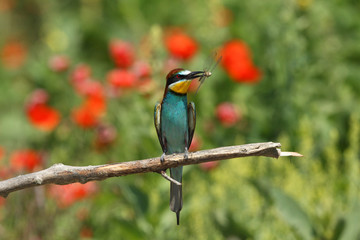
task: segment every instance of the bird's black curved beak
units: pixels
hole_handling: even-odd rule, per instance
[[[190,73],[189,73],[186,78],[187,79],[193,79],[201,77],[206,73],[203,71],[194,71]]]

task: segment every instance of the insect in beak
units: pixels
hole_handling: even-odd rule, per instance
[[[214,59],[212,62],[207,68],[205,68],[201,77],[199,80],[200,83],[197,89],[195,94],[197,94],[198,91],[201,86],[205,80],[207,78],[211,76],[212,74],[212,72],[216,67],[221,60],[222,58],[222,56],[219,56],[216,62],[214,64]],[[214,58],[215,60],[217,56],[217,52],[216,54],[215,52],[213,60]]]

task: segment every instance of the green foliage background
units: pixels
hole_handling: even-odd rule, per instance
[[[20,36],[28,43],[30,54],[24,67],[19,71],[9,71],[0,66],[0,144],[10,151],[25,147],[47,151],[48,155],[47,167],[57,163],[76,165],[90,165],[160,156],[161,151],[153,125],[153,106],[161,97],[165,78],[160,70],[167,55],[162,40],[164,26],[182,26],[200,43],[201,49],[194,59],[182,66],[194,70],[201,69],[211,50],[234,38],[245,40],[252,50],[254,62],[263,72],[263,79],[256,86],[234,83],[219,66],[196,96],[189,96],[195,101],[198,116],[196,133],[203,141],[203,149],[243,143],[272,141],[282,143],[282,149],[300,152],[305,157],[296,159],[247,158],[224,161],[214,171],[204,172],[197,166],[186,166],[184,177],[184,204],[180,227],[176,226],[175,216],[168,208],[169,183],[155,174],[136,175],[111,179],[99,183],[99,191],[95,197],[77,203],[67,209],[58,209],[53,199],[47,197],[46,187],[24,190],[11,194],[0,211],[1,224],[0,233],[2,239],[78,239],[82,228],[91,228],[95,239],[360,239],[358,223],[360,218],[359,187],[360,182],[359,159],[360,110],[359,105],[360,47],[360,2],[351,0],[308,0],[238,1],[232,0],[184,1],[98,1],[38,1],[17,1],[13,11],[0,14],[0,44],[13,35]],[[28,122],[23,110],[25,98],[36,88],[44,88],[50,93],[50,104],[60,110],[63,116],[69,116],[72,107],[80,102],[68,83],[68,74],[57,74],[48,69],[47,62],[50,56],[60,53],[70,56],[72,63],[86,62],[92,67],[95,77],[104,82],[106,72],[114,67],[108,53],[108,41],[113,38],[125,39],[138,46],[145,35],[151,39],[152,54],[137,54],[151,64],[158,90],[146,98],[135,90],[117,99],[110,100],[104,121],[115,125],[119,136],[114,146],[104,153],[93,150],[92,139],[94,132],[77,128],[66,117],[53,133],[43,133],[33,128]],[[216,121],[214,114],[215,106],[224,101],[233,102],[242,110],[243,119],[235,128],[226,129]],[[219,9],[224,6],[232,11],[234,17],[228,26],[220,27],[213,23]],[[77,216],[79,210],[86,208],[90,215],[81,221]],[[210,123],[216,125],[213,131],[206,130]]]

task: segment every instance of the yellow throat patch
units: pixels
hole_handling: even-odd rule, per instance
[[[180,94],[186,94],[188,89],[190,85],[192,80],[184,80],[177,82],[170,85],[169,88],[173,91]]]

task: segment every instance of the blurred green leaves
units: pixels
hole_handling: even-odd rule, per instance
[[[357,223],[360,218],[360,205],[358,201],[355,201],[347,214],[345,221],[345,226],[339,239],[341,240],[350,239],[358,239],[360,236],[360,230]]]
[[[312,225],[307,215],[298,203],[279,189],[273,188],[270,192],[275,205],[279,212],[282,218],[289,224],[297,230],[298,234],[302,236],[302,239],[313,239],[314,237],[313,232]]]
[[[360,170],[359,157],[360,118],[359,97],[360,22],[359,3],[355,1],[320,0],[262,1],[209,0],[168,2],[163,0],[110,1],[3,1],[13,3],[8,10],[0,8],[1,47],[13,39],[20,39],[28,51],[25,66],[16,70],[9,70],[1,61],[0,70],[0,144],[6,151],[0,170],[8,167],[9,156],[13,150],[25,147],[44,151],[48,157],[45,166],[60,162],[73,165],[101,164],[159,156],[161,151],[153,124],[153,106],[162,98],[165,76],[163,68],[168,56],[162,40],[168,27],[181,27],[199,43],[199,53],[189,62],[176,62],[177,66],[200,71],[214,48],[222,46],[229,40],[241,38],[251,49],[253,62],[262,70],[263,77],[257,85],[246,85],[233,82],[219,65],[197,94],[190,96],[197,108],[197,125],[196,134],[202,142],[202,149],[261,141],[280,141],[284,150],[295,150],[306,156],[301,159],[278,159],[250,158],[225,161],[211,171],[205,172],[196,166],[184,167],[184,205],[180,227],[176,226],[174,214],[168,209],[169,183],[156,174],[148,174],[111,179],[99,183],[99,190],[96,196],[77,203],[66,209],[59,209],[47,195],[47,187],[13,194],[0,209],[1,235],[4,239],[78,239],[83,227],[92,229],[93,239],[278,239],[358,239]],[[95,149],[92,143],[97,131],[77,128],[70,118],[72,109],[81,103],[82,98],[77,95],[68,80],[77,63],[87,63],[93,71],[92,78],[102,84],[106,84],[106,73],[116,67],[109,56],[108,43],[115,38],[131,42],[137,49],[138,58],[149,63],[153,70],[151,91],[144,93],[136,90],[124,91],[120,97],[108,98],[106,115],[100,120],[115,127],[118,135],[113,145],[102,151]],[[62,113],[62,122],[52,133],[42,133],[29,124],[23,107],[29,94],[36,88],[44,88],[50,95],[49,103]],[[235,104],[241,112],[242,120],[230,129],[220,124],[215,115],[216,106],[225,101]],[[64,54],[70,58],[71,64],[68,72],[56,73],[49,70],[48,61],[55,54]],[[77,212],[84,207],[89,213],[86,218],[77,218]]]

